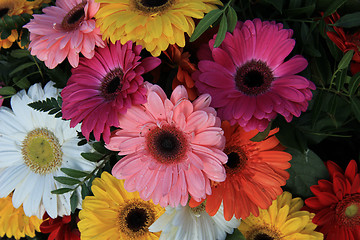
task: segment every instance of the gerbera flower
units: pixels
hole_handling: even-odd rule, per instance
[[[76,226],[79,220],[80,219],[76,216],[69,215],[61,217],[58,217],[54,219],[50,217],[49,217],[47,213],[45,213],[43,217],[44,222],[40,225],[40,229],[42,233],[46,233],[49,234],[48,239],[51,240],[80,240],[80,233]]]
[[[354,50],[354,53],[350,67],[352,74],[354,74],[360,71],[360,53],[359,49],[360,45],[360,33],[359,31],[352,34],[347,33],[342,29],[344,28],[337,27],[333,26],[334,31],[327,31],[327,35],[336,45],[342,52],[346,53],[347,51]],[[333,24],[340,19],[340,15],[336,12],[335,13],[325,19],[325,21],[329,24]]]
[[[271,121],[279,114],[283,115],[288,122],[292,120],[293,116],[300,116],[301,111],[305,111],[312,96],[310,89],[315,89],[315,85],[304,77],[295,75],[306,68],[308,61],[298,54],[285,63],[284,60],[294,48],[295,40],[291,39],[293,31],[284,29],[282,24],[271,22],[262,22],[259,18],[252,21],[248,20],[244,23],[239,22],[233,33],[227,33],[225,39],[219,48],[213,48],[215,38],[209,41],[209,47],[201,49],[198,53],[200,61],[198,65],[199,70],[193,74],[195,85],[201,93],[208,93],[213,97],[212,106],[218,109],[219,117],[223,120],[228,120],[232,125],[237,123],[247,131],[255,129],[263,132]]]
[[[166,207],[166,212],[162,215],[150,226],[149,230],[156,232],[162,231],[160,236],[160,240],[164,239],[181,240],[190,240],[194,239],[199,240],[225,240],[227,233],[231,234],[240,224],[240,220],[234,218],[227,222],[224,218],[222,204],[217,212],[213,217],[206,213],[205,208],[206,202],[202,202],[199,206],[192,208],[187,205],[185,206],[178,206],[174,208],[170,207]]]
[[[259,209],[260,213],[258,217],[251,215],[245,219],[242,219],[239,229],[247,240],[269,239],[274,240],[291,239],[322,240],[323,238],[323,234],[315,231],[316,225],[312,221],[314,214],[307,211],[299,211],[303,205],[303,201],[299,198],[292,198],[291,193],[285,192],[277,198],[267,210]]]
[[[174,45],[170,45],[166,51],[163,53],[170,59],[172,67],[177,67],[177,74],[174,78],[172,84],[172,89],[176,89],[174,88],[179,85],[183,85],[186,89],[188,93],[189,97],[190,100],[194,100],[198,95],[196,90],[195,88],[195,84],[191,76],[191,74],[195,72],[197,70],[195,64],[191,63],[189,59],[190,55],[188,52],[183,53],[183,48],[179,48],[178,46]]]
[[[11,110],[3,105],[0,110],[0,197],[5,197],[13,192],[12,202],[15,208],[20,207],[22,203],[24,211],[27,216],[37,215],[38,219],[42,217],[45,211],[53,218],[64,215],[70,215],[70,192],[61,195],[51,194],[51,191],[60,188],[69,187],[54,180],[54,176],[64,176],[65,174],[60,171],[60,168],[69,168],[82,171],[87,171],[91,172],[95,167],[95,163],[86,160],[79,154],[92,150],[89,145],[78,146],[77,132],[79,128],[70,129],[69,123],[46,113],[37,111],[28,106],[28,103],[53,97],[57,97],[58,93],[52,82],[48,82],[43,91],[39,83],[30,87],[27,94],[24,89],[11,97]],[[78,188],[76,193],[80,195],[80,188]],[[81,200],[78,206],[81,207]]]
[[[71,127],[75,126],[82,121],[82,134],[88,139],[91,131],[94,131],[95,137],[98,141],[102,132],[105,142],[108,142],[110,134],[110,126],[118,126],[118,114],[125,114],[128,108],[134,105],[142,104],[146,102],[146,89],[143,85],[143,79],[141,75],[153,69],[160,64],[160,60],[152,57],[146,58],[140,61],[141,46],[134,46],[131,41],[122,46],[118,41],[116,44],[110,44],[110,46],[102,49],[97,49],[94,58],[89,60],[85,58],[81,58],[79,67],[72,69],[72,74],[61,94],[63,98],[62,112],[65,119],[71,119]]]
[[[306,209],[316,214],[313,220],[314,223],[318,225],[318,230],[323,233],[327,240],[355,240],[360,238],[360,176],[356,162],[353,159],[348,165],[345,172],[337,165],[331,161],[327,161],[327,166],[330,176],[330,181],[326,180],[319,180],[317,185],[312,186],[311,189],[315,196],[305,199]]]
[[[113,132],[109,142],[106,146],[109,150],[120,151],[118,155],[127,155],[117,162],[112,170],[112,174],[119,179],[125,179],[125,189],[131,192],[139,190],[141,198],[145,200],[151,199],[162,206],[170,205],[174,207],[180,204],[186,206],[189,194],[198,201],[211,194],[210,180],[220,182],[225,180],[225,170],[222,164],[226,163],[227,157],[223,150],[226,141],[214,108],[209,107],[212,98],[207,94],[199,96],[194,102],[190,102],[185,88],[181,85],[175,88],[169,101],[164,92],[159,86],[148,83],[146,87],[148,88],[147,103],[130,108],[126,114],[119,117],[120,129]]]
[[[206,210],[210,215],[216,214],[222,202],[224,205],[224,215],[226,220],[230,220],[235,213],[235,218],[246,218],[251,212],[254,216],[258,216],[259,212],[258,208],[267,209],[275,198],[282,193],[281,186],[285,185],[286,181],[289,177],[289,173],[286,171],[290,166],[291,155],[278,149],[280,143],[274,135],[278,130],[271,130],[268,137],[259,143],[249,140],[259,132],[255,130],[247,132],[237,125],[231,127],[228,122],[223,122],[222,126],[226,140],[225,152],[228,156],[228,160],[225,166],[227,176],[225,181],[221,183],[215,183],[212,187],[212,194],[207,197]],[[191,201],[190,206],[196,206],[197,204]]]
[[[1,0],[0,3],[0,19],[7,15],[11,16],[16,15],[20,15],[24,13],[31,14],[33,13],[32,9],[34,8],[34,4],[32,2],[25,0]],[[18,39],[18,34],[17,30],[13,29],[10,36],[9,36],[5,39],[0,39],[0,49],[3,48],[10,48],[14,42]],[[0,37],[2,32],[0,29]]]
[[[202,19],[205,13],[217,8],[215,4],[222,5],[221,1],[217,0],[200,0],[196,1],[190,0],[163,0],[159,1],[149,0],[95,0],[101,3],[98,13],[95,15],[97,23],[103,35],[103,39],[109,39],[114,43],[119,39],[123,44],[129,41],[133,41],[147,49],[154,56],[159,56],[162,51],[166,50],[169,44],[176,44],[181,47],[185,47],[185,38],[184,33],[186,32],[190,37],[196,27],[192,18]]]
[[[34,14],[30,22],[24,26],[30,31],[30,42],[29,49],[31,49],[31,54],[43,61],[48,68],[54,68],[66,58],[73,67],[77,67],[79,62],[79,53],[81,53],[87,58],[92,58],[95,52],[94,50],[95,46],[104,47],[105,43],[102,41],[99,29],[95,27],[95,21],[93,18],[100,5],[92,0],[56,0],[56,6],[47,7],[42,10],[45,14]]]
[[[78,225],[83,240],[90,239],[129,239],[150,240],[159,238],[160,233],[155,233],[149,232],[148,228],[165,210],[151,201],[145,201],[140,198],[138,192],[130,193],[124,189],[124,181],[116,179],[107,172],[103,172],[100,178],[94,180],[91,188],[94,195],[85,197],[83,204],[83,209],[79,212],[80,221]]]
[[[38,217],[34,216],[29,217],[24,215],[23,207],[21,206],[18,208],[14,208],[12,204],[12,196],[8,196],[4,198],[0,198],[0,237],[4,237],[5,235],[9,238],[14,237],[15,239],[19,239],[26,236],[35,237],[35,231],[40,231],[39,227],[42,221]]]

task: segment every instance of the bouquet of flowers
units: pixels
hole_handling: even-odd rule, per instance
[[[38,239],[60,240],[115,239],[220,240],[228,239],[267,240],[360,240],[360,177],[358,167],[360,139],[360,2],[354,0],[75,0],[0,0],[0,239]]]

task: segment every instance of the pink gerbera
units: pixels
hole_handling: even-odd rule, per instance
[[[295,75],[306,68],[308,62],[302,56],[296,55],[284,63],[284,60],[294,48],[295,40],[291,39],[293,30],[284,29],[282,24],[271,22],[262,22],[259,18],[252,21],[239,22],[233,33],[227,33],[225,39],[219,48],[213,48],[215,38],[209,41],[209,45],[199,51],[198,56],[201,60],[198,65],[199,70],[193,74],[196,86],[201,93],[208,93],[213,97],[212,106],[218,109],[218,114],[221,119],[230,121],[233,126],[236,122],[247,131],[255,129],[262,131],[268,126],[269,122],[279,114],[283,115],[288,122],[292,120],[293,116],[300,116],[301,112],[306,110],[312,97],[310,89],[314,90],[315,86],[312,82],[301,76]]]
[[[77,67],[79,62],[79,53],[81,53],[87,58],[92,58],[94,55],[94,50],[95,46],[104,47],[105,45],[100,34],[100,30],[95,27],[95,21],[93,18],[99,8],[100,4],[93,1],[95,0],[56,0],[56,6],[51,6],[43,9],[44,14],[34,14],[34,19],[24,26],[30,31],[30,43],[29,47],[32,55],[36,55],[40,60],[44,61],[46,66],[51,69],[56,67],[60,63],[67,57],[70,63],[73,67]]]
[[[125,179],[125,189],[131,192],[138,191],[144,200],[152,199],[155,204],[159,203],[163,206],[171,205],[173,208],[179,204],[187,205],[189,193],[195,200],[199,201],[211,193],[211,187],[210,180],[221,182],[225,180],[226,174],[223,166],[227,161],[227,155],[223,152],[225,141],[221,127],[220,119],[216,117],[216,111],[210,107],[211,97],[207,94],[199,96],[194,102],[190,102],[185,87],[181,86],[176,87],[169,100],[164,92],[159,86],[148,83],[147,103],[139,106],[134,106],[128,110],[127,114],[120,116],[119,120],[121,129],[114,131],[111,136],[110,141],[106,146],[109,150],[120,151],[118,155],[127,155],[118,162],[112,169],[112,174],[119,179]]]
[[[95,55],[92,59],[80,58],[80,65],[76,68],[72,69],[72,75],[69,79],[66,87],[62,90],[61,94],[63,98],[62,113],[64,119],[71,119],[70,127],[73,127],[82,121],[81,129],[84,136],[88,139],[92,130],[96,140],[100,140],[100,135],[103,133],[104,142],[108,142],[110,135],[110,127],[119,125],[118,114],[125,114],[128,108],[134,105],[146,103],[146,95],[147,91],[143,84],[143,79],[141,75],[153,69],[160,64],[160,60],[153,57],[149,57],[140,61],[141,57],[139,55],[142,49],[141,45],[135,46],[130,41],[123,45],[118,42],[107,47],[97,49]]]

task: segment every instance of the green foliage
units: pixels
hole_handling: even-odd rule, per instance
[[[318,180],[328,178],[328,172],[322,160],[312,151],[309,148],[302,152],[295,149],[287,149],[286,151],[292,155],[291,166],[288,170],[290,177],[287,182],[285,189],[290,191],[293,195],[301,197],[305,199],[313,195],[309,187],[317,184]]]
[[[347,14],[341,17],[334,25],[334,26],[339,27],[349,28],[356,27],[360,26],[360,12],[354,12],[356,13]]]
[[[244,236],[238,229],[234,229],[234,232],[231,234],[227,234],[226,240],[246,240]]]
[[[55,114],[55,117],[58,118],[62,117],[61,108],[62,102],[62,98],[59,96],[57,99],[53,98],[48,98],[44,100],[40,100],[35,102],[29,103],[28,105],[36,110],[44,112],[49,112],[47,113],[51,115]]]

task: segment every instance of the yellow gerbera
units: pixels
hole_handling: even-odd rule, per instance
[[[35,230],[40,231],[39,227],[42,222],[43,221],[34,216],[29,217],[24,214],[23,207],[21,206],[17,209],[13,207],[12,202],[12,198],[9,194],[9,196],[5,198],[0,198],[0,237],[4,237],[5,233],[8,238],[14,237],[16,239],[20,239],[26,235],[30,237],[35,237]]]
[[[314,214],[307,211],[300,211],[304,203],[300,198],[293,198],[290,192],[282,192],[284,193],[276,198],[278,199],[273,201],[271,206],[267,210],[259,209],[260,213],[258,217],[254,217],[252,214],[241,222],[239,229],[247,240],[265,239],[278,240],[323,240],[323,234],[319,232],[314,231],[317,226],[312,221]]]
[[[51,2],[48,0],[37,0],[30,2],[32,1],[22,0],[1,0],[0,3],[0,19],[7,15],[11,16],[16,15],[20,15],[24,13],[31,14],[33,13],[32,9],[37,8],[43,3],[46,2]],[[2,39],[0,38],[0,49],[3,48],[10,48],[14,42],[18,39],[18,34],[17,30],[12,30],[10,35],[6,39]],[[1,36],[1,30],[0,32],[0,36]]]
[[[193,18],[202,19],[205,13],[217,8],[217,5],[222,5],[221,1],[217,0],[94,0],[101,3],[100,8],[95,17],[103,35],[103,39],[110,39],[112,43],[120,39],[123,45],[130,40],[144,47],[154,56],[159,56],[162,51],[166,50],[169,44],[176,44],[183,48],[185,44],[185,38],[184,33],[186,32],[190,37],[193,32],[195,25]]]
[[[159,239],[160,233],[155,233],[149,232],[148,227],[160,216],[164,213],[164,209],[150,201],[145,201],[141,199],[138,192],[128,193],[124,188],[124,181],[117,179],[108,173],[104,171],[100,177],[94,180],[91,188],[93,192],[94,196],[87,196],[83,201],[82,205],[83,209],[79,213],[80,220],[78,226],[81,233],[81,239],[101,239],[105,240],[116,239],[129,239],[146,240]]]

